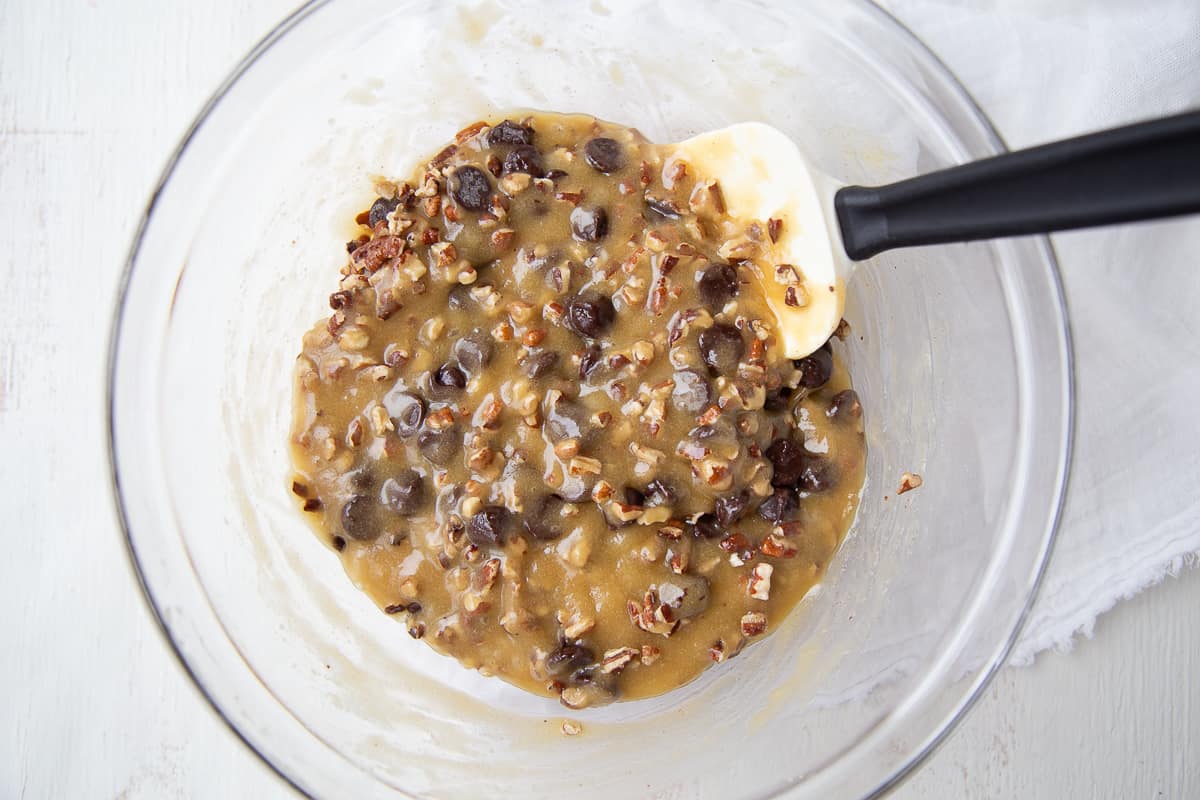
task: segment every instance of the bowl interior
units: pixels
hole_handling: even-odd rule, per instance
[[[127,530],[152,601],[190,671],[236,729],[289,779],[316,795],[579,796],[761,797],[789,789],[802,796],[866,794],[889,782],[939,737],[1002,657],[1031,597],[1052,533],[1067,456],[1069,396],[1065,322],[1049,249],[1035,241],[932,248],[882,256],[862,265],[851,286],[845,354],[866,409],[869,464],[858,520],[824,582],[774,635],[667,696],[574,714],[585,734],[563,737],[564,708],[463,669],[416,642],[360,594],[292,507],[287,452],[292,366],[302,332],[325,314],[354,214],[370,203],[372,175],[405,176],[415,161],[475,118],[518,107],[585,112],[638,127],[653,140],[669,141],[742,120],[765,120],[793,136],[821,170],[849,183],[880,183],[989,153],[996,147],[987,127],[945,71],[883,13],[863,3],[594,2],[565,13],[544,4],[489,0],[480,3],[334,2],[307,8],[262,49],[201,121],[158,198],[133,263],[119,323],[113,374],[114,459]],[[923,488],[897,498],[893,490],[906,470],[924,475]]]

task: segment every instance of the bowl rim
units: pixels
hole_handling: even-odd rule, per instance
[[[302,796],[311,796],[309,791],[258,747],[228,715],[188,661],[165,618],[163,606],[151,588],[134,539],[124,497],[117,450],[115,389],[119,346],[135,264],[161,196],[193,139],[223,98],[269,49],[307,18],[335,0],[309,0],[280,20],[240,59],[204,102],[164,164],[141,214],[121,270],[108,337],[105,375],[104,420],[110,496],[132,570],[159,632],[178,663],[204,699],[231,732],[267,767]],[[1025,626],[1038,595],[1058,537],[1071,477],[1077,421],[1075,405],[1075,360],[1071,322],[1056,251],[1049,236],[1030,237],[1047,265],[1055,302],[1061,312],[1063,353],[1063,444],[1061,468],[1052,512],[1047,520],[1045,538],[1025,601],[1006,640],[995,650],[990,662],[980,670],[975,685],[942,722],[939,730],[897,766],[890,776],[864,796],[874,798],[885,796],[910,778],[944,743],[973,708],[1007,659]],[[941,74],[995,154],[1008,152],[1008,146],[982,108],[953,71],[920,37],[876,0],[851,0],[859,9],[889,27]],[[778,796],[787,795],[793,787],[787,787]]]

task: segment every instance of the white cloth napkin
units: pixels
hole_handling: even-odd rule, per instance
[[[1038,599],[1010,661],[1022,665],[1046,648],[1069,649],[1076,634],[1090,635],[1097,615],[1200,558],[1200,216],[1184,219],[1054,236],[1070,313],[1076,360],[1076,448],[1065,512],[1056,547]],[[989,17],[994,0],[889,0],[884,5],[928,44],[957,75],[992,120],[1010,148],[1018,148],[1200,106],[1200,4],[1193,0],[1007,0],[1002,17]]]

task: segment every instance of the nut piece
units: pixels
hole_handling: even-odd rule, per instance
[[[660,601],[657,591],[653,590],[646,591],[640,604],[634,601],[627,601],[627,611],[633,624],[646,632],[655,633],[664,637],[669,637],[678,627],[679,621],[675,619],[672,609],[666,604]]]
[[[727,261],[740,261],[754,258],[759,252],[759,244],[748,236],[744,235],[724,242],[718,249],[718,254]]]
[[[643,513],[643,509],[639,506],[635,506],[615,501],[610,503],[609,510],[613,517],[622,522],[631,522],[640,518]]]
[[[753,611],[743,615],[741,619],[741,628],[743,635],[748,637],[759,636],[766,632],[767,624],[767,620],[766,616],[763,612]]]
[[[631,353],[634,359],[638,364],[645,365],[650,363],[654,357],[654,345],[650,342],[645,340],[641,340],[634,343],[631,349]]]
[[[591,554],[593,546],[593,537],[587,533],[585,528],[580,527],[576,529],[559,543],[557,547],[557,552],[560,558],[569,566],[579,568],[586,566]]]
[[[764,539],[759,548],[763,555],[774,558],[793,558],[797,552],[797,548],[781,535],[777,533],[773,532]]]
[[[528,173],[522,172],[514,172],[505,175],[500,179],[499,184],[502,191],[511,196],[515,195],[528,188],[531,184],[532,178]]]
[[[921,476],[914,473],[906,472],[902,474],[900,484],[896,493],[899,495],[917,488],[923,484],[923,480]]]
[[[521,301],[516,301],[508,305],[508,311],[512,321],[518,325],[523,325],[529,322],[533,315],[534,307],[528,303]]]
[[[604,480],[598,480],[592,489],[591,496],[594,502],[601,503],[611,498],[614,493],[614,488],[611,484]]]
[[[426,419],[426,425],[433,430],[444,430],[450,427],[454,424],[454,415],[452,410],[448,407],[444,407],[430,412]]]
[[[578,455],[580,447],[580,443],[578,438],[568,438],[560,441],[554,445],[554,452],[559,458],[568,459]]]
[[[673,524],[668,524],[659,528],[657,532],[659,536],[670,540],[679,541],[683,536],[684,530],[681,525]]]
[[[475,426],[487,430],[493,430],[499,427],[499,422],[501,414],[504,408],[504,403],[493,396],[489,394],[479,408],[473,421]]]
[[[457,261],[458,255],[455,247],[452,243],[446,242],[438,242],[430,246],[430,252],[434,257],[438,266],[444,267],[449,266]]]
[[[366,348],[369,343],[369,335],[365,329],[357,326],[351,326],[343,330],[338,337],[338,343],[343,350],[350,351],[360,351]]]
[[[584,456],[576,456],[570,459],[568,466],[568,470],[571,475],[578,476],[587,474],[600,475],[602,468],[602,463],[597,459]]]
[[[622,647],[606,651],[601,662],[601,671],[606,674],[619,673],[635,658],[640,656],[641,650],[630,647]]]
[[[497,251],[506,251],[512,246],[516,232],[510,228],[501,228],[492,232],[490,239],[493,246]]]
[[[564,735],[569,736],[576,736],[583,732],[583,726],[579,722],[572,720],[564,720],[561,725],[561,730]]]
[[[771,578],[774,568],[770,564],[759,562],[754,565],[747,587],[749,596],[754,599],[765,601],[770,598]]]
[[[388,432],[394,430],[394,425],[389,416],[386,407],[379,405],[375,405],[369,413],[369,419],[373,434],[378,437],[382,437]]]

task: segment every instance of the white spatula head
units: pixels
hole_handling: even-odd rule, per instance
[[[689,163],[695,174],[719,182],[727,213],[738,221],[767,223],[779,220],[776,240],[750,262],[776,319],[779,334],[786,356],[799,359],[814,352],[832,335],[842,317],[849,266],[834,248],[841,247],[834,228],[829,228],[822,200],[825,187],[819,184],[800,150],[789,137],[769,125],[751,122],[733,125],[677,143],[673,155]]]

